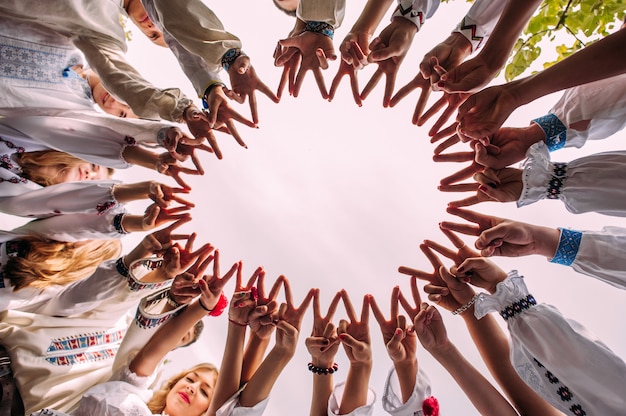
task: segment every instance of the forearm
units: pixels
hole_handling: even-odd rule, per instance
[[[510,0],[506,6],[492,33],[480,54],[481,58],[492,66],[494,70],[498,70],[504,66],[512,49],[520,34],[524,28],[542,0],[533,0],[521,1]]]
[[[429,351],[438,362],[446,369],[459,385],[476,408],[481,415],[487,416],[491,415],[498,416],[517,416],[516,412],[506,400],[465,358],[457,349],[454,345],[451,344],[445,348],[440,348]]]
[[[327,416],[328,412],[328,402],[333,390],[334,382],[334,377],[330,374],[327,375],[313,374],[313,386],[310,412],[310,416]],[[314,365],[325,368],[331,368],[322,364],[318,365],[314,363]],[[331,362],[329,366],[333,366]]]
[[[268,397],[278,377],[293,356],[294,351],[284,351],[275,347],[269,353],[264,361],[260,365],[242,392],[239,401],[241,406],[246,407],[252,407]]]
[[[122,152],[122,156],[125,161],[133,165],[141,166],[151,170],[156,170],[156,165],[159,159],[159,155],[141,146],[126,146]]]
[[[399,382],[403,403],[407,402],[414,392],[418,369],[418,364],[417,359],[413,358],[412,360],[400,362],[394,362],[394,367],[399,380]]]
[[[367,363],[351,363],[346,380],[344,392],[339,409],[339,414],[347,414],[362,406],[367,404],[368,388],[372,366],[372,362]]]
[[[393,0],[368,0],[364,8],[356,22],[354,24],[350,32],[355,33],[365,33],[370,36],[374,34],[374,32],[380,23],[385,14],[393,2]]]
[[[614,52],[622,50],[626,41],[626,31],[621,30],[585,48],[543,71],[518,81],[514,81],[506,85],[520,106],[529,103],[542,96],[571,87],[614,76],[626,72],[626,63],[621,54]]]
[[[269,338],[262,339],[257,337],[255,333],[252,333],[249,339],[243,355],[243,366],[241,372],[241,384],[247,383],[257,370],[263,358],[269,344]]]
[[[147,376],[151,375],[165,356],[178,345],[180,341],[195,324],[206,315],[206,311],[200,306],[198,300],[190,305],[181,313],[167,322],[164,326],[159,329],[133,359],[129,367],[131,371],[140,376]]]
[[[246,328],[229,322],[224,352],[215,391],[209,409],[209,415],[214,415],[217,410],[239,389],[241,384],[242,364],[244,355],[243,350]]]
[[[116,200],[121,203],[125,203],[141,199],[145,199],[149,197],[150,186],[152,182],[146,181],[147,182],[142,182],[130,184],[120,184],[113,186],[111,193]]]

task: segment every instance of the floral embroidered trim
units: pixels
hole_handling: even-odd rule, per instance
[[[187,308],[182,308],[173,312],[166,314],[162,316],[151,318],[143,314],[138,307],[135,317],[134,323],[143,329],[149,329],[160,325],[177,315],[181,312]]]
[[[332,40],[334,36],[334,27],[326,22],[314,21],[310,21],[306,23],[304,31],[312,32],[321,34],[327,36]]]
[[[551,178],[548,184],[547,195],[547,199],[558,199],[561,193],[561,189],[566,178],[565,177],[567,170],[567,163],[553,163],[553,173]]]
[[[128,278],[130,276],[130,272],[128,267],[124,264],[123,259],[121,256],[116,262],[116,268],[118,273],[123,276]]]
[[[117,352],[117,348],[108,348],[102,350],[77,353],[65,356],[53,357],[47,357],[46,360],[53,365],[62,366],[69,366],[94,362],[114,358]]]
[[[503,319],[507,320],[515,316],[528,309],[532,306],[536,305],[536,301],[534,297],[530,294],[523,298],[518,301],[514,302],[499,312]]]
[[[128,285],[130,291],[136,292],[141,290],[158,289],[171,284],[171,281],[167,280],[167,281],[151,283],[146,283],[139,281],[135,280],[130,273],[127,277],[127,281]]]
[[[549,262],[570,266],[574,262],[581,244],[582,232],[574,230],[559,228],[561,232],[560,239],[555,255]]]
[[[8,148],[13,149],[18,153],[23,153],[25,152],[25,148],[21,146],[17,146],[13,143],[12,142],[2,138],[1,136],[0,138],[0,142],[4,143]]]
[[[96,208],[98,215],[103,215],[117,205],[117,201],[105,201],[107,202],[96,204]]]
[[[412,2],[405,7],[400,0],[397,6],[392,15],[392,19],[395,17],[402,17],[410,21],[416,25],[418,32],[421,28],[424,20],[424,16],[422,12],[413,8]]]
[[[243,55],[243,56],[247,55],[240,49],[236,48],[232,48],[227,51],[224,54],[221,59],[221,64],[225,71],[228,71],[230,66],[234,63],[237,58]]]
[[[46,351],[47,353],[59,351],[69,351],[96,346],[109,344],[121,341],[126,331],[121,329],[112,329],[93,333],[81,334],[75,336],[53,339]]]
[[[125,214],[121,213],[116,215],[115,214],[113,221],[113,225],[116,231],[120,234],[128,234],[128,233],[124,228],[122,224],[122,220]]]
[[[550,113],[550,114],[531,120],[535,123],[543,130],[546,136],[545,141],[550,152],[557,150],[564,147],[566,140],[566,127],[555,114]]]
[[[558,388],[555,392],[560,399],[564,402],[568,402],[573,401],[574,395],[566,385],[560,384]],[[580,404],[573,404],[569,409],[573,415],[578,416],[586,416],[587,413],[585,412]],[[556,384],[560,383],[558,378],[552,374],[547,368],[544,375],[548,380],[551,384]],[[539,368],[546,368],[535,358],[533,358],[534,362],[536,363]]]

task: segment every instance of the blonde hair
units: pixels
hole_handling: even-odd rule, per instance
[[[32,235],[19,240],[23,253],[15,257],[10,257],[3,270],[4,276],[8,278],[15,291],[28,287],[43,289],[52,285],[65,285],[85,277],[91,275],[102,262],[113,259],[119,256],[121,252],[121,243],[118,239],[104,240],[91,240],[80,242],[80,244],[47,240]]]
[[[79,158],[64,152],[53,150],[45,150],[41,151],[37,151],[21,153],[15,155],[16,159],[22,170],[22,176],[31,181],[43,186],[48,186],[60,183],[59,177],[66,169],[86,163],[90,163]],[[42,174],[41,167],[52,167],[57,169],[57,174],[53,177]],[[114,170],[108,167],[109,175],[113,175]]]
[[[215,365],[208,363],[203,363],[195,366],[173,376],[162,385],[161,389],[155,392],[150,400],[146,404],[150,411],[154,414],[161,414],[165,408],[167,396],[176,383],[190,373],[199,370],[205,370],[214,373],[217,378],[219,371]]]

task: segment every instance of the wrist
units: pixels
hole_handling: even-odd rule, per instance
[[[392,360],[393,362],[394,368],[395,368],[397,372],[405,372],[413,370],[411,369],[416,369],[418,364],[415,356],[413,356],[403,360]]]
[[[119,233],[123,235],[135,230],[134,225],[137,222],[135,217],[139,217],[133,215],[120,213],[114,216],[113,223],[115,230]],[[141,221],[142,217],[140,217]]]
[[[313,357],[312,355],[311,359],[310,364],[314,366],[314,367],[325,368],[329,368],[333,367],[334,363],[335,365],[334,358],[329,358]]]
[[[414,34],[418,32],[421,28],[424,22],[424,18],[423,13],[419,12],[415,14],[412,9],[406,10],[401,9],[400,4],[395,10],[392,16],[391,20],[394,24],[403,26],[405,30],[409,30]]]
[[[462,33],[456,32],[452,32],[448,37],[443,43],[447,45],[450,45],[452,49],[461,54],[461,58],[460,61],[462,61],[468,56],[472,53],[472,42],[466,37]]]

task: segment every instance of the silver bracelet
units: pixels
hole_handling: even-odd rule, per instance
[[[479,295],[475,294],[466,304],[460,307],[456,310],[452,312],[453,315],[457,315],[461,314],[471,307],[475,302],[478,299]]]

